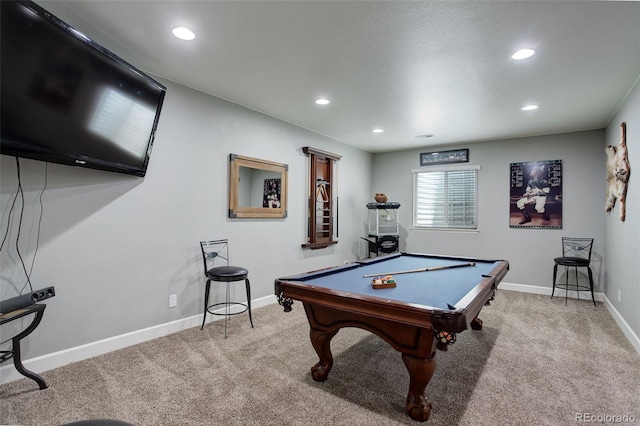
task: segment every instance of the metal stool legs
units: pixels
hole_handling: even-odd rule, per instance
[[[552,289],[551,299],[553,299],[554,294],[556,286],[556,277],[557,275],[558,263],[554,264],[553,276],[553,280]]]
[[[204,307],[203,316],[203,320],[202,324],[201,329],[202,330],[205,324],[207,311],[208,311],[208,304],[209,300],[210,286],[211,280],[207,280],[205,288]]]
[[[589,281],[589,288],[594,306],[597,306],[595,299],[594,293],[594,289],[593,276],[592,269],[588,266],[584,266],[587,268]],[[551,298],[553,298],[556,286],[556,280],[557,274],[558,264],[555,264],[553,274],[553,282]],[[579,292],[581,291],[579,285],[578,267],[574,267],[575,272],[576,284],[576,289],[578,300],[579,298]],[[568,293],[569,288],[568,281],[569,271],[566,271],[565,290],[565,306],[567,305]]]
[[[596,304],[594,293],[594,289],[593,276],[592,271],[590,267],[587,267],[588,271],[589,280],[590,286],[590,290],[594,306],[598,306]]]
[[[250,322],[252,328],[254,327],[253,324],[251,310],[251,298],[250,283],[248,278],[245,278],[245,283],[247,299],[248,310]]]
[[[209,299],[211,283],[211,279],[207,280],[205,288],[204,308],[202,325],[201,326],[201,330],[203,329],[206,322],[207,313],[224,316],[225,325],[224,338],[227,338],[227,323],[230,319],[230,316],[240,314],[248,311],[251,327],[254,328],[251,310],[251,301],[250,282],[248,278],[244,278],[247,298],[247,303],[233,302],[230,299],[230,287],[231,281],[226,281],[226,289],[225,302],[217,303],[209,306]],[[224,313],[211,312],[211,309],[224,304],[225,308]],[[236,305],[244,306],[245,309],[238,312],[231,312],[231,306]]]

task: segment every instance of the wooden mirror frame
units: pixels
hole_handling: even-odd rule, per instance
[[[229,218],[287,218],[287,212],[288,165],[271,161],[242,156],[234,154],[229,154],[229,209],[228,214]],[[240,167],[247,167],[247,168],[279,173],[281,181],[280,200],[280,208],[275,208],[248,206],[242,206],[238,205],[239,194],[240,171]]]

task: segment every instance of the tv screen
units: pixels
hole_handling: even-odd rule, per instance
[[[4,1],[0,2],[0,150],[1,154],[141,176],[145,175],[166,89],[165,87],[31,1]]]

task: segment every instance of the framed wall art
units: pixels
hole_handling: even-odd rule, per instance
[[[267,208],[281,208],[281,178],[275,178],[273,179],[264,179],[263,198],[263,203],[262,207]]]
[[[283,219],[287,217],[287,199],[288,165],[271,161],[243,156],[231,153],[229,157],[229,206],[228,217],[233,219],[240,218],[250,218]]]
[[[550,160],[546,161],[540,161],[516,163],[510,163],[510,204],[509,227],[514,228],[539,228],[562,229],[562,160]]]
[[[443,164],[460,163],[469,162],[469,149],[459,149],[457,150],[439,151],[420,153],[420,166],[439,165]]]

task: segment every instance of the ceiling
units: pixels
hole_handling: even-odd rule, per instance
[[[244,106],[370,152],[378,152],[604,128],[640,75],[640,2],[594,1],[135,1],[67,1],[36,1],[43,7],[142,70]],[[197,35],[191,42],[176,39],[170,32],[176,26],[187,26]],[[534,57],[515,62],[509,55],[523,47],[535,49]],[[521,111],[521,107],[530,104],[540,105],[536,111]],[[331,103],[320,107],[313,102],[325,96]],[[383,133],[372,133],[375,128],[385,129]]]

